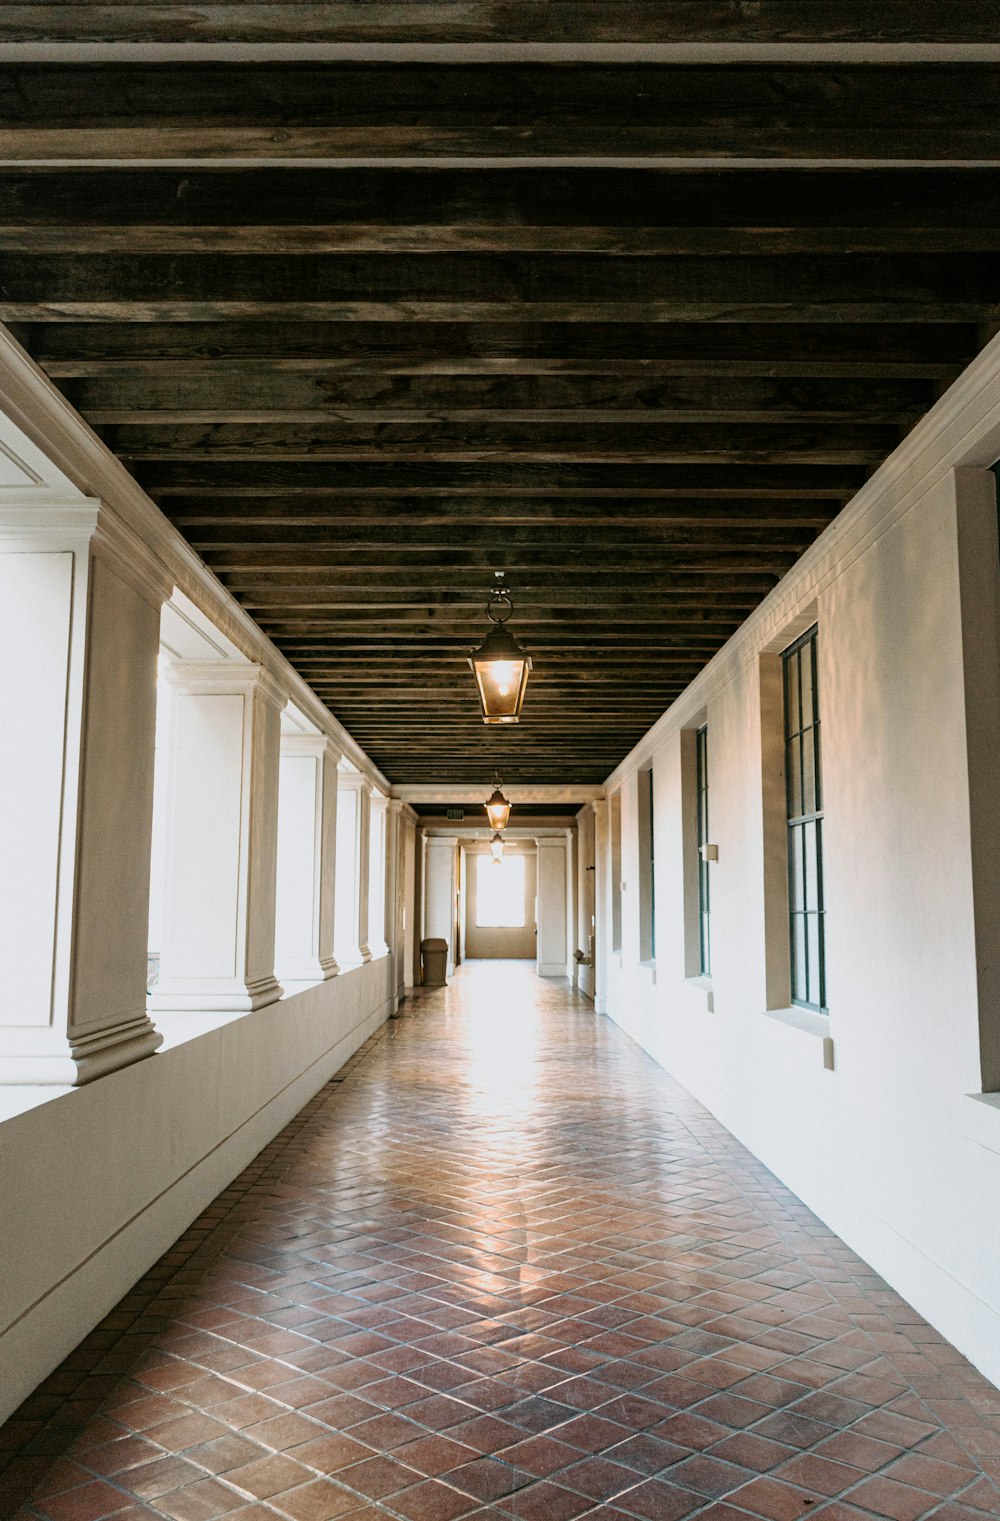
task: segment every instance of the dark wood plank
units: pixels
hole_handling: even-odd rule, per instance
[[[222,422],[336,422],[370,424],[453,422],[629,422],[641,419],[732,422],[865,419],[867,423],[910,426],[936,398],[934,388],[926,382],[894,380],[837,380],[706,377],[350,377],[266,373],[246,370],[223,377],[157,376],[62,381],[62,393],[92,424]]]
[[[235,3],[231,0],[206,0],[201,3],[66,3],[62,0],[7,4],[0,13],[0,42],[210,43],[461,42],[520,42],[821,43],[994,43],[996,17],[978,0],[880,0],[876,7],[863,0],[759,0],[753,5],[734,5],[725,0],[627,0],[611,10],[600,0],[509,0],[501,7],[487,0],[380,0],[379,5],[349,0],[286,0],[282,3]]]
[[[657,321],[734,321],[741,313],[755,321],[1000,321],[995,258],[989,255],[818,256],[690,259],[663,257],[604,259],[591,255],[443,255],[305,256],[292,260],[248,256],[66,255],[0,258],[0,320],[102,317],[142,321],[216,319],[220,317],[308,320],[312,318],[501,321],[515,316],[569,322],[614,319]]]
[[[592,525],[699,524],[735,527],[743,525],[826,526],[838,510],[837,503],[753,498],[720,501],[665,498],[569,499],[538,496],[508,497],[482,494],[455,502],[426,498],[388,498],[365,495],[320,497],[246,496],[160,497],[160,503],[173,523],[184,531],[203,525],[230,523],[237,519],[244,525],[324,526],[333,531],[340,525],[380,524],[386,533],[398,525],[449,527],[482,518],[496,525]]]
[[[861,423],[845,424],[653,424],[637,422],[630,424],[549,424],[536,429],[514,425],[429,424],[385,433],[376,425],[215,424],[109,425],[97,431],[125,462],[187,460],[283,462],[469,462],[592,463],[708,465],[714,463],[874,466],[900,441],[898,428]]]
[[[7,160],[130,158],[359,158],[442,155],[563,155],[754,158],[957,159],[995,158],[1000,81],[991,65],[914,63],[885,70],[846,64],[719,66],[551,64],[356,63],[327,64],[160,64],[153,66],[9,64],[0,68],[0,156]]]
[[[700,236],[700,252],[725,256],[734,229],[763,234],[768,228],[788,237],[797,229],[817,229],[826,239],[841,228],[837,254],[849,249],[852,233],[872,239],[878,229],[995,233],[1000,167],[858,169],[777,167],[766,171],[708,166],[695,171],[625,165],[452,167],[295,166],[227,168],[110,166],[45,166],[0,168],[0,224],[16,228],[157,228],[191,232],[230,228],[317,228],[328,235],[338,227],[425,229],[494,229],[565,229],[571,253],[576,230],[602,227],[615,232],[687,230]],[[768,250],[756,241],[746,250],[756,258]]]
[[[562,374],[780,376],[951,379],[974,356],[983,341],[972,324],[758,324],[751,321],[713,324],[535,324],[521,321],[487,324],[379,322],[251,323],[236,320],[222,323],[48,323],[12,325],[14,333],[54,378],[107,374],[127,378],[149,375],[226,375],[252,367],[266,373],[377,375],[558,375]]]

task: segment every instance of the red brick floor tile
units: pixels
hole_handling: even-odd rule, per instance
[[[939,1497],[917,1489],[884,1476],[878,1476],[867,1480],[851,1492],[850,1499],[853,1504],[895,1521],[914,1521],[939,1504]]]
[[[754,1516],[764,1517],[769,1521],[795,1521],[802,1516],[809,1515],[816,1503],[816,1497],[797,1487],[772,1477],[760,1477],[728,1496],[730,1503],[738,1509],[742,1509]]]
[[[708,1449],[710,1455],[761,1473],[773,1470],[793,1456],[796,1451],[794,1447],[765,1438],[753,1432],[743,1432],[733,1434]]]
[[[415,1470],[389,1457],[379,1456],[352,1465],[339,1471],[338,1481],[368,1499],[377,1500],[393,1494],[412,1485],[423,1477]]]
[[[178,1455],[163,1456],[152,1462],[135,1467],[117,1476],[117,1483],[132,1496],[150,1502],[168,1493],[204,1479],[206,1471]]]
[[[538,1477],[545,1477],[575,1462],[581,1461],[581,1450],[547,1435],[531,1436],[500,1451],[503,1460]]]
[[[537,1475],[502,1460],[491,1458],[480,1458],[451,1469],[447,1473],[447,1483],[481,1502],[501,1501],[502,1497],[510,1495],[536,1481]]]
[[[775,1477],[790,1483],[826,1496],[835,1496],[841,1494],[866,1476],[863,1470],[829,1460],[813,1453],[799,1455],[775,1470]]]
[[[596,1501],[609,1500],[642,1482],[642,1475],[632,1468],[611,1460],[607,1456],[597,1457],[590,1456],[570,1465],[558,1473],[557,1482],[561,1485],[578,1491]]]
[[[571,1521],[593,1507],[592,1499],[547,1480],[542,1480],[504,1499],[504,1508],[523,1521]]]
[[[252,1426],[243,1428],[243,1435],[247,1441],[275,1451],[283,1451],[306,1442],[325,1433],[322,1426],[296,1413],[284,1413]]]
[[[647,1479],[636,1487],[617,1497],[615,1503],[619,1509],[630,1515],[641,1517],[646,1521],[679,1521],[705,1505],[705,1495],[676,1487],[660,1479]]]
[[[186,1455],[189,1460],[210,1473],[222,1475],[233,1469],[240,1468],[255,1460],[266,1456],[268,1450],[241,1436],[230,1434],[200,1446],[188,1449]]]
[[[131,1497],[101,1482],[96,1481],[35,1501],[38,1513],[52,1521],[99,1521],[124,1509],[132,1502]]]
[[[156,1503],[156,1511],[176,1521],[213,1521],[217,1518],[247,1504],[247,1497],[215,1480],[208,1479],[159,1498]]]
[[[755,1477],[752,1471],[706,1454],[697,1454],[670,1467],[662,1477],[671,1483],[701,1494],[708,1498],[716,1499],[729,1494]]]
[[[312,1440],[290,1450],[296,1461],[324,1474],[334,1473],[352,1464],[374,1455],[372,1449],[342,1433],[333,1433]]]
[[[285,1491],[274,1497],[274,1504],[281,1513],[295,1521],[336,1521],[358,1511],[359,1505],[358,1496],[332,1481],[324,1479],[314,1479],[303,1485]]]
[[[475,1497],[457,1490],[435,1479],[426,1479],[413,1487],[392,1496],[392,1510],[411,1521],[452,1521],[478,1507],[479,1502]]]
[[[425,1476],[434,1476],[459,1467],[474,1460],[478,1455],[475,1449],[437,1434],[420,1434],[417,1439],[394,1450],[393,1456],[408,1467]]]
[[[228,1472],[225,1476],[226,1482],[259,1499],[266,1499],[284,1490],[299,1486],[310,1478],[311,1469],[284,1454],[273,1454]]]

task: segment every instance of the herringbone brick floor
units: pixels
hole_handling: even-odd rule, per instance
[[[0,1433],[9,1461],[0,1511],[19,1520],[334,1521],[570,1520],[597,1515],[629,1521],[789,1521],[808,1516],[830,1521],[979,1521],[1000,1515],[1000,1394],[625,1036],[559,985],[539,982],[523,963],[482,963],[463,969],[451,990],[418,995],[242,1174]]]

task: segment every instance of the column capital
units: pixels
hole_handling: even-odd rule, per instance
[[[144,541],[117,516],[100,505],[94,533],[91,540],[91,552],[139,595],[158,611],[173,593],[174,583],[166,568]]]
[[[354,771],[338,771],[338,786],[345,791],[352,791],[360,793],[364,791],[371,791],[371,784],[368,778],[362,773]]]
[[[596,817],[600,818],[604,816],[606,812],[608,802],[607,798],[591,799],[590,805]]]
[[[326,734],[297,732],[299,733],[282,733],[280,742],[281,754],[289,756],[302,756],[328,760],[336,765],[342,757],[342,752],[335,742]]]
[[[387,804],[387,811],[393,815],[400,815],[406,805],[404,804],[402,800],[390,797],[386,800]]]
[[[269,670],[257,662],[221,659],[201,661],[176,661],[167,667],[165,674],[171,685],[189,692],[202,691],[216,695],[239,694],[255,691],[272,706],[280,711],[287,704],[287,697],[280,684]]]
[[[50,503],[14,503],[0,506],[0,553],[30,549],[56,551],[66,549],[79,554],[91,552],[154,608],[159,609],[173,591],[173,580],[163,564],[140,536],[98,499],[87,498],[79,500]]]

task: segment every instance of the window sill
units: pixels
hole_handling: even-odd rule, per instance
[[[656,986],[656,962],[653,960],[645,960],[638,963],[640,971],[644,972],[652,985]]]
[[[821,1066],[828,1071],[834,1071],[834,1044],[829,1032],[829,1016],[794,1007],[766,1011],[761,1015],[763,1033],[792,1053]]]
[[[985,1148],[1000,1155],[1000,1092],[966,1095],[968,1101],[965,1108],[965,1135]]]
[[[706,1006],[707,1012],[714,1013],[714,995],[712,977],[700,974],[685,979],[687,987],[704,992],[706,999]]]

